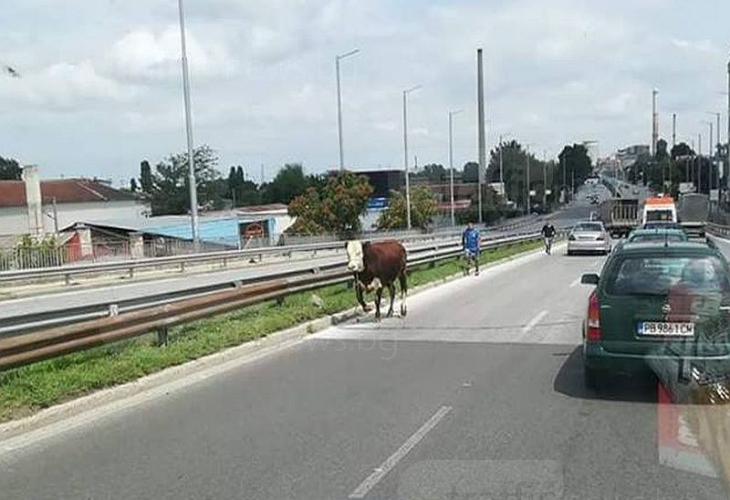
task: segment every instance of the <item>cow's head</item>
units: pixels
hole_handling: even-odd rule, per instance
[[[361,272],[365,269],[364,262],[364,255],[362,242],[358,240],[351,240],[346,243],[346,250],[348,261],[347,266],[349,271],[356,272]]]

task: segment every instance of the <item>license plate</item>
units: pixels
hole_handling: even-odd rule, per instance
[[[640,322],[637,326],[637,334],[643,336],[661,336],[684,337],[694,337],[694,323],[682,322]]]

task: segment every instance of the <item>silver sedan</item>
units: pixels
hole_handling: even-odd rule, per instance
[[[582,222],[573,227],[568,237],[567,254],[572,255],[583,252],[599,252],[607,255],[611,251],[612,243],[610,236],[601,222],[592,221],[590,222]]]

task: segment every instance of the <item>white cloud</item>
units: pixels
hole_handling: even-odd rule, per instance
[[[5,80],[0,87],[0,95],[5,96],[9,104],[17,107],[29,104],[44,110],[68,112],[87,111],[97,105],[107,103],[118,103],[128,101],[136,95],[133,88],[121,84],[100,74],[89,60],[78,63],[60,62],[34,72],[23,73],[21,77]]]
[[[180,31],[176,26],[168,26],[158,33],[145,29],[139,29],[128,33],[115,43],[111,50],[111,62],[114,74],[120,77],[138,80],[149,80],[179,78],[180,73],[181,49]],[[188,32],[186,36],[189,65],[196,77],[211,78],[232,75],[235,71],[235,63],[224,46],[208,39],[204,44],[194,35]]]

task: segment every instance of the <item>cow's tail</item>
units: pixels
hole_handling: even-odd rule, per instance
[[[405,317],[407,313],[406,296],[407,298],[407,262],[406,253],[404,252],[403,256],[403,260],[401,269],[401,273],[399,275],[400,292],[401,296],[400,311],[402,317]]]

